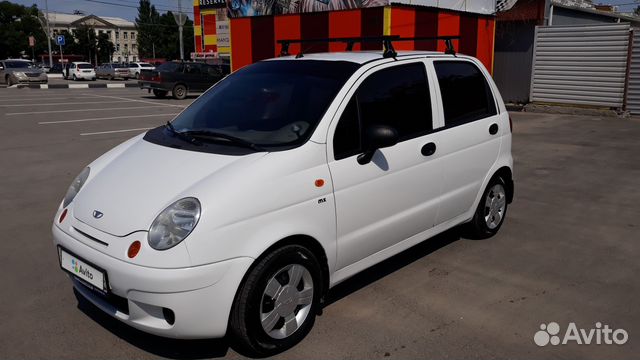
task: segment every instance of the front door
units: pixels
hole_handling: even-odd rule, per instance
[[[434,115],[432,103],[433,93],[428,84],[425,64],[418,60],[406,60],[377,67],[358,81],[338,111],[339,120],[330,126],[328,144],[329,165],[334,188],[337,218],[338,269],[345,267],[430,228],[434,225],[442,183],[442,167],[439,160],[438,152],[430,153],[429,149],[438,143],[439,134],[432,132]],[[396,145],[376,151],[370,163],[360,165],[356,156],[362,152],[363,133],[369,125],[386,125],[397,129],[400,140]]]

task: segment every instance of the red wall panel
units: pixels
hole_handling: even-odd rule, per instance
[[[445,11],[440,11],[438,18],[438,36],[460,36],[460,17],[457,13]],[[445,43],[443,41],[439,41],[438,44],[437,51],[444,52],[446,49]],[[459,47],[459,43],[458,39],[453,41],[454,48],[458,51]]]
[[[335,38],[336,37],[361,37],[361,27],[362,13],[359,9],[353,10],[329,12],[329,37]],[[342,43],[329,43],[329,51],[336,52],[345,51],[346,45]],[[353,50],[360,50],[360,44],[355,44]]]
[[[230,24],[232,53],[231,62],[232,60],[232,69],[235,70],[252,63],[251,18],[236,18],[230,20]]]
[[[320,39],[329,37],[329,12],[320,12],[316,13],[305,13],[301,15],[301,39]],[[321,52],[328,52],[329,47],[327,42],[302,44],[302,51],[306,53]]]
[[[366,37],[382,36],[384,33],[384,7],[374,7],[372,8],[367,8],[361,9],[361,36]],[[361,44],[361,50],[382,50],[382,44],[375,42],[368,42]]]
[[[275,51],[274,28],[274,18],[270,16],[251,17],[251,35],[252,61],[255,62],[268,58],[272,58]]]
[[[477,42],[478,46],[477,47],[476,56],[485,66],[493,74],[493,63],[494,41],[494,34],[495,20],[491,18],[478,18]]]
[[[456,50],[461,53],[466,55],[475,56],[477,49],[478,45],[477,41],[478,23],[478,17],[472,15],[466,14],[461,15],[460,33],[461,37],[459,49]]]
[[[391,18],[390,35],[398,35],[402,37],[415,37],[416,25],[416,10],[412,8],[400,7],[391,7]],[[394,48],[397,50],[410,50],[415,49],[415,41],[403,41],[401,42],[394,43]]]
[[[415,37],[434,37],[438,36],[439,17],[437,10],[425,9],[417,9],[415,16]],[[433,40],[419,40],[415,42],[414,50],[419,50],[436,51],[439,41]]]
[[[274,17],[274,41],[288,39],[301,39],[301,20],[299,15],[295,14],[296,15],[282,15]],[[290,44],[289,49],[289,54],[296,54],[300,52],[300,44]],[[274,47],[274,56],[279,56],[281,49],[281,45],[276,43]]]

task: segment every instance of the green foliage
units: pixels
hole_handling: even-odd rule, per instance
[[[136,25],[138,32],[138,50],[140,58],[149,58],[153,57],[153,49],[155,46],[155,54],[156,58],[165,58],[171,60],[180,58],[179,37],[179,31],[172,12],[167,12],[161,15],[157,11],[154,6],[150,4],[149,0],[140,0],[136,21]],[[188,19],[183,28],[183,41],[185,58],[189,57],[190,52],[194,51],[194,46],[193,21]]]
[[[17,58],[25,55],[31,59],[32,50],[29,46],[29,35],[34,36],[35,40],[35,46],[34,51],[36,55],[47,52],[46,34],[38,20],[38,9],[36,5],[28,7],[6,1],[0,1],[0,58]]]

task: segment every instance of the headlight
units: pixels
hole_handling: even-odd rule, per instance
[[[26,77],[26,74],[23,72],[14,72],[14,75],[17,77]]]
[[[188,236],[193,230],[197,224],[200,216],[201,208],[199,201],[196,198],[188,197],[179,200],[170,205],[158,215],[152,224],[148,234],[148,242],[151,247],[157,250],[166,250],[178,244]]]
[[[64,198],[63,207],[67,207],[73,200],[83,186],[89,176],[90,172],[90,168],[86,167],[73,181],[68,190]]]

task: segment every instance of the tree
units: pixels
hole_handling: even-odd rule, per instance
[[[101,33],[98,37],[97,42],[98,60],[100,63],[107,62],[111,62],[111,55],[115,50],[115,46],[110,40],[109,36],[105,33]]]
[[[640,16],[640,5],[636,7],[634,11],[634,15],[639,16]]]
[[[94,29],[89,26],[85,24],[80,25],[80,26],[73,30],[73,32],[75,39],[75,45],[77,45],[77,49],[80,51],[75,54],[84,56],[85,61],[92,62],[96,53],[97,45],[97,37]]]
[[[140,0],[138,11],[138,15],[135,20],[138,33],[137,38],[138,52],[140,57],[146,57],[148,58],[153,57],[154,50],[154,46],[159,46],[161,43],[161,39],[158,35],[158,25],[160,18],[160,16],[154,5],[151,5],[150,0]]]
[[[29,36],[35,37],[35,44],[34,53],[39,54],[47,52],[47,37],[38,20],[38,9],[36,5],[30,7],[26,7],[18,4],[14,4],[8,1],[0,1],[0,58],[2,59],[11,57],[16,58],[23,56],[31,57],[32,52],[29,43]]]

